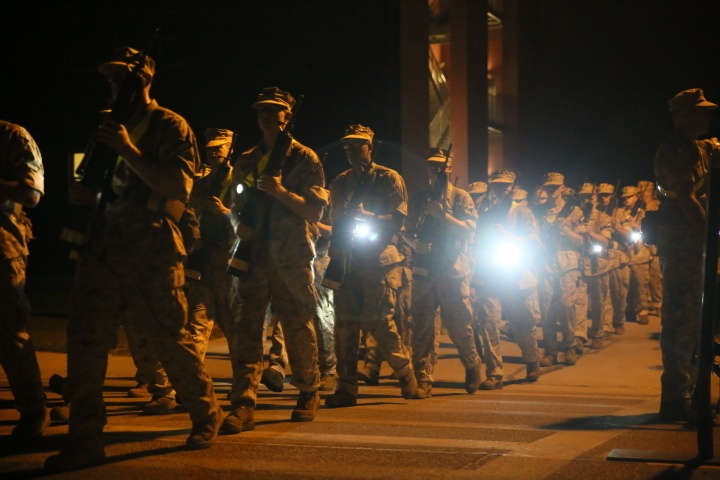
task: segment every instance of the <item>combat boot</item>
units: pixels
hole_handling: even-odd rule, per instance
[[[565,354],[565,365],[572,366],[574,366],[577,362],[578,356],[575,348],[574,347],[570,347]]]
[[[649,323],[649,315],[647,314],[640,314],[638,318],[638,323],[642,325],[648,325]]]
[[[200,422],[194,422],[190,435],[186,441],[185,447],[190,450],[197,450],[209,448],[217,436],[220,428],[223,424],[224,414],[221,408],[219,406],[215,413],[211,415],[206,421]]]
[[[68,444],[58,453],[47,458],[44,464],[44,469],[49,472],[66,472],[96,466],[102,464],[105,460],[104,446],[102,441],[89,441],[73,442]]]
[[[320,402],[320,396],[319,391],[309,392],[301,391],[298,397],[297,403],[295,408],[291,415],[291,421],[296,422],[308,422],[313,421]]]
[[[47,409],[43,407],[42,409],[21,412],[19,422],[13,429],[11,433],[13,439],[24,441],[29,440],[35,440],[41,437],[49,424],[50,420]]]
[[[142,406],[142,410],[145,415],[164,415],[171,414],[178,407],[178,403],[175,400],[174,396],[168,395],[162,396],[153,396],[152,401]]]
[[[418,382],[418,386],[415,395],[414,399],[424,399],[432,397],[432,384],[426,381]]]
[[[70,415],[70,405],[71,404],[67,403],[58,407],[54,407],[50,410],[50,414],[49,416],[51,421],[54,422],[66,424],[69,423]]]
[[[591,349],[598,350],[603,348],[603,340],[602,336],[597,336],[593,338],[592,339],[590,346]]]
[[[584,355],[585,341],[583,338],[579,337],[575,337],[575,339],[572,347],[570,348],[574,349],[577,355]]]
[[[670,403],[662,400],[658,416],[661,421],[668,423],[685,422],[691,425],[696,421],[696,413],[690,400],[671,401]]]
[[[499,375],[491,375],[484,381],[478,386],[482,390],[498,390],[503,388],[503,377]]]
[[[552,355],[546,354],[540,361],[539,363],[541,367],[549,367],[555,364],[557,364],[557,357],[556,355]]]
[[[325,401],[325,405],[329,408],[334,408],[349,407],[357,405],[357,400],[356,396],[344,390],[338,390],[333,394],[327,397]]]
[[[465,387],[468,394],[472,394],[476,392],[479,387],[481,382],[481,378],[480,365],[476,364],[474,367],[465,369]]]
[[[284,381],[285,377],[284,373],[272,367],[268,367],[262,371],[261,383],[265,386],[272,391],[278,393],[283,391],[284,387]]]
[[[320,391],[327,391],[334,392],[337,384],[337,376],[334,374],[322,374],[320,381],[320,385],[318,389]]]
[[[58,374],[54,374],[49,378],[48,385],[50,390],[55,393],[59,395],[63,395],[63,393],[66,381],[65,377]]]
[[[538,361],[533,362],[526,363],[526,381],[531,383],[535,382],[539,379],[540,373],[540,365]]]
[[[379,371],[366,366],[359,370],[357,374],[359,380],[363,381],[366,385],[371,386],[375,386],[379,384]]]
[[[248,431],[253,430],[255,426],[254,421],[254,408],[244,405],[232,409],[234,410],[231,413],[225,417],[220,428],[221,432],[228,434],[235,434],[240,433],[243,431]]]
[[[402,397],[406,399],[411,399],[415,397],[418,386],[413,370],[410,368],[406,374],[398,377],[400,385]]]
[[[136,386],[128,390],[127,396],[131,398],[145,398],[151,396],[150,392],[147,389],[147,383],[138,382]]]

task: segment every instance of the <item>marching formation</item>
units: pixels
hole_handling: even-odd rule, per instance
[[[670,293],[662,271],[690,258],[697,271],[699,240],[682,231],[683,222],[703,220],[704,186],[715,144],[695,140],[707,131],[712,105],[698,89],[681,92],[669,103],[677,126],[673,145],[661,147],[655,163],[659,178],[632,185],[584,183],[572,189],[561,172],[547,172],[530,193],[519,185],[516,172],[500,169],[462,189],[449,181],[453,166],[452,146],[431,149],[426,156],[427,187],[420,192],[408,192],[401,173],[374,162],[375,133],[369,126],[349,124],[340,139],[350,166],[327,184],[318,154],[292,137],[291,130],[302,99],[276,87],[264,88],[252,105],[263,138],[244,152],[237,134],[223,128],[206,129],[201,147],[185,118],[153,101],[150,92],[156,65],[149,56],[124,46],[98,68],[111,87],[113,110],[99,123],[70,192],[71,217],[63,234],[77,261],[68,326],[67,379],[60,386],[65,404],[48,412],[33,348],[26,330],[30,307],[23,293],[28,238],[21,207],[34,207],[43,192],[42,162],[36,145],[23,128],[0,122],[0,164],[17,168],[13,179],[0,181],[3,252],[3,305],[12,305],[14,314],[3,314],[2,359],[21,417],[12,435],[22,440],[39,437],[51,419],[69,422],[67,446],[46,460],[46,470],[63,472],[104,462],[103,430],[106,423],[103,384],[109,355],[122,325],[127,335],[139,385],[127,395],[151,397],[142,410],[147,414],[171,413],[181,404],[193,423],[186,448],[208,448],[219,433],[234,434],[253,429],[259,384],[282,392],[288,365],[299,396],[290,421],[314,421],[324,391],[326,408],[356,406],[360,383],[377,384],[381,362],[389,363],[405,400],[431,398],[440,331],[445,328],[465,370],[465,392],[503,389],[502,331],[520,348],[528,382],[537,382],[544,367],[576,364],[586,349],[601,349],[610,335],[623,335],[625,322],[663,324],[663,395],[660,413],[667,421],[690,420],[696,329],[681,321],[700,309],[696,278],[687,269],[673,278]],[[229,413],[221,408],[203,360],[214,324],[227,338],[233,375]],[[273,332],[268,365],[264,358],[265,331]],[[672,331],[666,333],[667,298],[672,298]],[[674,211],[670,220],[655,221],[665,207]],[[686,241],[681,258],[664,263]],[[689,203],[696,211],[685,221]],[[677,238],[666,241],[670,229]]]

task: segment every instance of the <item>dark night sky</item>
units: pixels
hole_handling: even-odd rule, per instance
[[[346,124],[359,122],[372,126],[384,144],[381,162],[399,168],[394,156],[399,140],[398,33],[397,4],[390,0],[374,0],[112,1],[57,2],[48,7],[36,1],[6,1],[0,7],[0,28],[3,92],[0,98],[0,117],[27,127],[42,149],[47,175],[47,195],[31,214],[37,235],[32,263],[64,268],[64,252],[56,240],[61,228],[68,170],[67,154],[82,150],[106,97],[105,87],[95,68],[118,45],[144,46],[156,26],[162,30],[153,54],[159,65],[153,93],[160,103],[184,115],[199,135],[206,126],[234,128],[249,147],[260,137],[249,105],[262,86],[275,85],[306,96],[295,133],[300,141],[329,156],[326,165],[329,178],[346,166],[336,142]],[[665,102],[677,91],[701,86],[710,100],[720,102],[720,0],[521,0],[520,147],[519,169],[523,185],[531,188],[546,170],[564,171],[571,186],[586,180],[629,183],[652,176],[651,161],[655,147],[672,127]],[[711,136],[720,136],[718,119],[712,125]]]
[[[657,145],[672,127],[666,101],[680,90],[697,87],[703,88],[708,98],[718,103],[720,98],[720,2],[713,0],[667,1],[595,0],[544,0],[527,3],[522,22],[524,72],[520,85],[523,159],[528,173],[537,177],[547,168],[565,172],[572,186],[587,180],[626,184],[652,176],[652,156]],[[720,135],[718,119],[711,126],[712,137]]]

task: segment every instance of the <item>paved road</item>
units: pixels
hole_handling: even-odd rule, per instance
[[[138,415],[142,401],[126,397],[126,389],[133,385],[133,367],[129,356],[112,355],[105,390],[109,411],[107,464],[57,477],[86,479],[141,478],[170,479],[186,478],[231,479],[319,478],[332,479],[501,479],[524,480],[549,479],[720,479],[720,469],[711,462],[684,466],[673,461],[678,456],[689,459],[697,454],[697,434],[681,425],[654,424],[659,395],[660,354],[657,338],[659,326],[628,324],[626,335],[614,338],[603,351],[586,353],[574,367],[558,366],[545,369],[537,384],[524,383],[524,365],[519,363],[519,350],[511,343],[503,342],[507,374],[504,389],[467,395],[462,386],[464,372],[450,343],[444,338],[432,399],[406,401],[399,396],[399,387],[385,365],[379,387],[362,386],[357,408],[321,409],[314,423],[299,424],[288,422],[298,392],[287,384],[284,393],[272,393],[262,386],[254,431],[219,438],[213,449],[189,453],[181,448],[191,426],[185,413],[156,417]],[[41,469],[44,459],[61,446],[67,426],[51,425],[47,437],[30,448],[13,445],[8,436],[16,417],[5,377],[0,379],[0,470],[8,478],[31,478],[44,475]],[[225,342],[222,338],[212,341],[207,363],[223,405],[229,406],[224,394],[229,390],[230,373]],[[64,372],[65,355],[61,353],[39,353],[44,380],[56,372]],[[611,455],[631,453],[635,461],[609,461]],[[714,428],[716,452],[720,451],[720,433]],[[645,461],[649,454],[660,459],[656,462]],[[54,404],[59,396],[49,393]]]

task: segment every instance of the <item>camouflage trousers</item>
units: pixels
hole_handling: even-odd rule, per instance
[[[234,341],[235,331],[235,322],[230,307],[230,300],[231,276],[227,274],[228,251],[222,248],[210,250],[207,255],[207,264],[200,281],[188,279],[186,285],[186,292],[189,308],[189,322],[188,329],[203,358],[205,357],[209,340],[215,325],[217,325],[223,333],[227,342],[229,355],[232,364],[237,355]]]
[[[474,318],[473,327],[476,348],[485,366],[486,376],[504,376],[504,368],[500,345],[500,333],[502,322],[502,309],[499,298],[485,287],[478,285],[471,290],[471,300]]]
[[[348,274],[341,288],[335,292],[336,324],[336,342],[338,385],[337,390],[343,390],[352,395],[357,395],[358,387],[357,365],[360,336],[361,331],[371,333],[377,342],[380,353],[398,377],[406,375],[412,368],[410,354],[402,342],[394,321],[394,312],[397,299],[397,290],[402,284],[402,267],[398,265],[380,266],[372,265],[357,267]]]
[[[268,349],[268,367],[277,371],[285,375],[288,362],[284,335],[278,317],[272,314],[272,305],[270,305],[266,313],[264,325],[264,330],[267,334],[266,341],[270,342]],[[316,334],[319,342],[319,336],[316,328]]]
[[[411,349],[412,325],[412,271],[408,266],[403,266],[401,271],[403,279],[401,285],[396,292],[396,304],[394,314],[395,325],[401,338],[403,344],[410,353]],[[371,332],[362,332],[362,341],[365,347],[365,353],[364,357],[365,367],[374,371],[379,372],[383,361],[383,357],[378,348],[377,342]],[[439,339],[440,327],[440,321],[438,317],[436,324],[436,331]],[[435,351],[432,361],[437,362],[437,356]]]
[[[21,412],[33,412],[45,408],[46,402],[40,371],[33,343],[27,330],[31,309],[30,303],[24,292],[26,280],[26,257],[19,257],[12,259],[0,259],[0,319],[0,363],[7,377],[17,409]]]
[[[301,391],[310,392],[316,391],[319,386],[318,351],[317,339],[313,320],[317,304],[317,296],[313,282],[314,276],[311,264],[279,267],[270,262],[258,261],[248,276],[242,278],[234,277],[232,281],[230,305],[235,321],[235,348],[238,356],[233,369],[233,387],[232,402],[234,406],[246,405],[254,408],[257,400],[257,392],[264,365],[264,326],[269,304],[282,326],[289,363],[293,374],[291,383]]]
[[[234,323],[229,306],[230,276],[226,273],[228,254],[225,250],[207,250],[204,260],[205,269],[200,280],[187,279],[184,289],[188,304],[189,321],[186,328],[197,348],[200,357],[204,360],[209,340],[216,322],[228,340],[229,353],[232,360],[235,353],[233,341]],[[135,330],[130,322],[124,326],[131,354],[137,369],[135,378],[137,382],[147,384],[147,391],[154,396],[175,396],[175,392],[171,383],[148,338]]]
[[[648,288],[649,292],[648,309],[649,316],[659,318],[661,317],[661,311],[663,291],[663,282],[659,256],[657,254],[657,248],[654,246],[647,246],[651,254],[651,260],[649,266],[649,271]]]
[[[553,261],[543,276],[539,285],[539,296],[542,315],[543,343],[546,355],[556,356],[560,349],[564,351],[573,346],[577,337],[581,341],[587,340],[587,286],[581,275],[578,262],[579,254],[573,251],[567,252],[563,251],[556,254],[559,260]]]
[[[606,332],[612,331],[612,304],[610,300],[610,276],[609,271],[592,276],[585,276],[585,281],[587,285],[588,299],[588,319],[590,323],[588,330],[588,334],[589,338],[603,338]]]
[[[336,370],[337,360],[335,350],[335,319],[334,296],[333,290],[322,286],[321,284],[331,258],[326,254],[316,257],[313,263],[315,278],[315,286],[317,294],[317,307],[314,319],[314,323],[318,338],[319,367],[321,375],[336,375]]]
[[[314,281],[317,297],[317,303],[316,312],[313,320],[317,338],[319,370],[321,375],[336,375],[336,358],[334,340],[334,329],[335,319],[333,290],[325,287],[321,284],[330,259],[327,253],[316,257],[313,262]],[[265,329],[268,330],[270,343],[268,354],[268,368],[272,368],[284,374],[288,362],[283,331],[277,316],[272,315],[272,304],[266,314]]]
[[[521,352],[521,358],[524,363],[533,363],[539,360],[539,352],[537,340],[535,335],[536,327],[540,319],[538,296],[536,287],[519,290],[507,289],[499,296],[503,314],[508,324],[513,340],[518,346]]]
[[[194,424],[209,423],[219,409],[213,389],[212,380],[205,370],[196,345],[187,331],[187,302],[182,287],[184,278],[182,264],[168,255],[148,255],[132,257],[114,252],[97,257],[92,254],[80,255],[70,298],[70,316],[68,324],[68,359],[67,397],[71,405],[69,433],[72,442],[93,442],[102,444],[102,431],[106,422],[106,412],[103,397],[103,385],[107,368],[109,351],[116,345],[118,328],[122,324],[127,325],[149,344],[166,371],[171,382],[181,396]]]
[[[435,323],[435,312],[439,306],[442,323],[445,327],[451,340],[458,350],[460,361],[467,370],[473,368],[480,362],[474,339],[472,324],[474,320],[470,296],[469,276],[456,278],[440,278],[428,280],[414,279],[413,284],[413,325],[412,348],[413,367],[418,381],[434,381],[432,376],[437,342]]]
[[[663,366],[663,372],[661,376],[661,403],[671,403],[685,401],[692,397],[697,377],[696,357],[702,314],[703,273],[703,259],[702,252],[689,250],[681,244],[661,251],[663,266],[663,298],[660,343]]]

